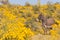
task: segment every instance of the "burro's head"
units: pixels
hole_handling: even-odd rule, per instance
[[[40,15],[39,13],[38,20],[42,20],[40,21],[45,22],[47,20],[47,16],[46,18],[42,13]]]

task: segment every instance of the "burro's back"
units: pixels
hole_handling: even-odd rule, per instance
[[[46,22],[47,22],[46,25],[49,26],[50,26],[55,23],[54,19],[52,18],[48,18]]]

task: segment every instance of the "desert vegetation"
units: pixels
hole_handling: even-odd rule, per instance
[[[60,4],[59,3],[55,3],[53,4],[49,3],[45,5],[32,5],[28,3],[25,3],[27,4],[23,6],[19,5],[18,5],[4,4],[0,5],[0,40],[60,40]],[[51,34],[45,34],[44,36],[44,30],[42,28],[42,24],[41,20],[38,20],[38,16],[40,15],[41,12],[45,17],[49,17],[47,16],[52,17],[53,17],[53,18],[55,22],[54,24],[50,25],[51,27],[52,25],[52,29],[49,30],[51,31],[47,31]]]

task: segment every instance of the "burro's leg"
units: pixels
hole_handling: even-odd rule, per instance
[[[52,26],[48,26],[44,25],[43,29],[44,31],[44,35],[50,35],[50,30],[52,30]]]
[[[48,33],[48,29],[46,28],[44,28],[44,35],[47,35]]]
[[[47,33],[47,29],[45,24],[43,22],[42,24],[42,28],[44,32],[44,35],[48,34]]]
[[[46,34],[50,35],[50,30],[52,30],[52,26],[46,26],[45,30]]]
[[[44,30],[44,35],[48,34],[47,33],[47,28],[44,27],[46,26],[42,26],[43,32]]]

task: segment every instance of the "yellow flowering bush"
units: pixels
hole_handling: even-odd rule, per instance
[[[39,34],[44,34],[44,32],[41,26],[41,22],[37,22],[36,20],[38,17],[41,11],[45,17],[46,16],[49,15],[47,16],[52,16],[54,19],[56,23],[56,24],[51,25],[53,29],[50,31],[51,35],[49,36],[53,36],[48,40],[58,40],[59,37],[60,39],[60,14],[59,16],[60,11],[59,13],[60,8],[60,4],[53,4],[50,6],[46,4],[47,5],[41,5],[39,8],[37,5],[31,6],[33,5],[28,6],[24,5],[26,6],[14,5],[9,5],[11,4],[7,5],[0,5],[0,40],[29,40],[30,37],[36,34],[41,33]],[[57,39],[54,39],[55,38]]]
[[[12,14],[15,12],[11,13],[11,12],[13,9],[9,11],[10,10],[6,10],[10,8],[5,9],[7,8],[3,9],[2,8],[3,12],[0,10],[2,13],[0,13],[1,17],[0,18],[1,23],[0,21],[1,25],[0,23],[0,40],[29,40],[27,39],[35,34],[29,29],[31,28],[26,28],[24,22],[25,24],[26,19],[22,18],[21,18],[17,15]],[[3,5],[3,7],[4,7],[4,6]],[[17,8],[17,10],[18,10],[18,9]]]

